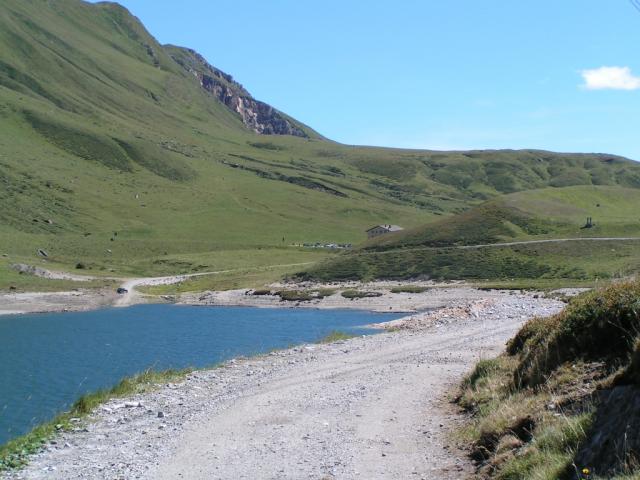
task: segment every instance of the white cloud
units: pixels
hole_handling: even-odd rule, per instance
[[[599,68],[584,70],[581,73],[584,80],[583,87],[590,90],[601,90],[605,89],[622,90],[635,90],[640,89],[640,77],[634,76],[629,67],[603,66]]]

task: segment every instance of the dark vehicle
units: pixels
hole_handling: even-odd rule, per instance
[[[124,294],[128,293],[128,290],[122,287],[118,287],[120,288],[117,288],[117,293],[120,294]]]

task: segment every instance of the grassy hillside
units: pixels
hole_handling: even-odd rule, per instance
[[[639,190],[618,187],[580,186],[534,190],[501,196],[459,214],[446,217],[413,229],[386,235],[368,241],[353,251],[306,270],[301,276],[318,280],[428,277],[445,280],[465,278],[479,280],[514,279],[563,279],[577,284],[589,280],[626,276],[640,270],[640,241],[632,240],[590,241],[586,240],[552,243],[537,243],[495,247],[464,248],[460,247],[509,242],[521,242],[561,238],[620,237],[640,238],[640,217],[636,209],[640,202]],[[583,228],[588,216],[593,218],[593,228]]]
[[[640,165],[622,158],[604,154],[560,154],[538,151],[439,152],[344,146],[328,141],[308,127],[268,106],[263,107],[304,135],[257,135],[230,104],[223,103],[215,93],[222,86],[249,96],[230,76],[202,63],[195,52],[172,46],[161,46],[129,11],[113,3],[88,4],[77,0],[5,0],[0,6],[0,215],[0,252],[8,263],[42,261],[35,255],[38,248],[50,253],[48,261],[69,269],[80,261],[91,264],[93,271],[135,275],[229,268],[242,259],[245,267],[254,267],[253,252],[291,247],[293,263],[308,256],[289,245],[311,242],[357,243],[365,239],[365,228],[382,221],[413,228],[511,192],[566,185],[607,185],[640,188]],[[207,91],[197,76],[206,74],[215,80]]]
[[[461,439],[472,445],[472,457],[477,461],[479,478],[504,479],[624,479],[639,478],[640,443],[635,433],[640,423],[637,406],[639,395],[638,361],[640,353],[637,335],[640,327],[640,318],[637,307],[640,294],[640,284],[636,281],[617,284],[584,295],[573,300],[563,312],[553,317],[530,320],[508,344],[506,353],[495,359],[481,361],[463,384],[459,403],[472,414],[472,422],[461,434]]]

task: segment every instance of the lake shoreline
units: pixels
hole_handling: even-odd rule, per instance
[[[272,294],[257,294],[251,289],[242,289],[219,291],[189,292],[176,296],[143,294],[133,289],[124,295],[119,295],[112,289],[81,289],[63,292],[25,292],[0,294],[0,316],[9,315],[87,311],[113,307],[124,307],[141,304],[174,304],[178,305],[271,308],[338,309],[352,309],[383,313],[402,313],[411,314],[443,308],[453,301],[469,301],[499,295],[503,292],[516,295],[520,290],[482,290],[459,282],[448,284],[425,282],[376,281],[367,283],[351,282],[324,284],[275,284],[271,286]],[[281,299],[276,293],[281,290],[316,290],[320,289],[331,290],[335,292],[322,298],[287,301]],[[360,298],[345,298],[342,292],[354,290],[364,292],[372,296]],[[421,292],[396,292],[392,290],[405,287],[425,290]],[[539,294],[532,291],[528,295]]]
[[[57,313],[77,311],[90,311],[113,306],[117,298],[117,294],[110,289],[89,290],[80,289],[71,291],[55,292],[25,292],[0,294],[0,317],[7,315],[13,315],[47,313]]]
[[[450,428],[461,420],[446,401],[448,393],[476,360],[502,348],[504,342],[528,317],[553,313],[563,307],[560,302],[527,294],[481,292],[483,297],[448,302],[446,307],[432,312],[417,314],[390,322],[393,331],[324,345],[308,344],[257,356],[231,359],[220,368],[196,370],[182,380],[161,385],[157,390],[107,402],[95,409],[88,419],[69,432],[60,432],[33,457],[25,469],[0,473],[0,479],[71,479],[116,477],[156,479],[175,478],[179,472],[189,476],[191,467],[220,475],[224,478],[255,477],[257,468],[279,469],[281,459],[296,458],[303,461],[285,464],[301,478],[326,474],[322,453],[328,446],[339,478],[350,478],[370,464],[369,453],[379,460],[382,451],[394,469],[413,468],[428,471],[442,467],[440,478],[459,478],[460,468],[470,468],[462,452],[446,448]],[[428,454],[429,463],[424,465],[424,454],[408,463],[402,453],[404,440],[420,446],[415,451]],[[374,429],[362,439],[351,432]],[[216,443],[209,441],[209,424],[214,427]],[[239,435],[242,448],[237,451],[234,446]],[[272,437],[290,439],[280,445]],[[201,448],[216,450],[203,456]],[[409,378],[413,387],[409,392],[405,387]],[[386,427],[379,434],[374,427],[378,425]]]

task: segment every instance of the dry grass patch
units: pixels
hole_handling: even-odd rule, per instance
[[[599,391],[620,385],[639,384],[640,344],[636,339],[640,326],[640,282],[622,282],[575,298],[563,312],[550,318],[533,318],[508,342],[505,354],[497,358],[481,361],[463,382],[458,403],[473,415],[471,420],[459,437],[472,446],[471,456],[477,462],[479,474],[485,478],[554,480],[580,478],[580,467],[573,464],[579,449],[593,433],[590,429],[594,423]]]

